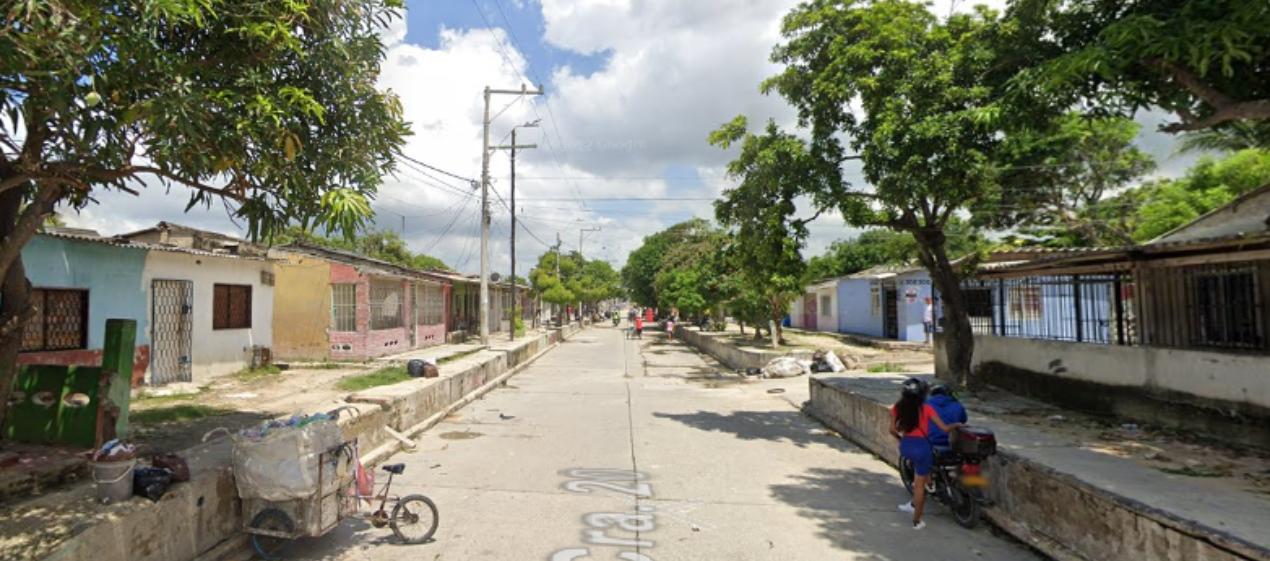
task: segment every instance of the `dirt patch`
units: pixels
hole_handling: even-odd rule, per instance
[[[471,431],[451,431],[439,435],[440,438],[446,440],[471,440],[485,435],[482,433]]]

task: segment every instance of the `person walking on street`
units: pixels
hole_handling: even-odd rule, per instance
[[[634,332],[636,338],[642,339],[643,322],[643,318],[640,316],[636,316],[634,326]]]
[[[933,408],[926,401],[927,386],[925,382],[917,378],[910,378],[903,383],[901,397],[891,408],[892,422],[890,433],[899,440],[899,450],[901,458],[910,461],[914,469],[913,494],[911,501],[898,506],[900,511],[912,514],[913,530],[924,529],[923,513],[926,500],[926,488],[934,463],[934,454],[929,438],[928,426],[932,423],[946,433],[958,428],[962,423],[944,423]]]

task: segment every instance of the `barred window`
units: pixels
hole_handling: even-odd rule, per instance
[[[376,330],[398,328],[403,326],[402,310],[403,298],[401,281],[371,281],[370,293],[371,329]]]
[[[21,343],[21,352],[51,351],[81,349],[87,348],[88,305],[88,291],[69,289],[32,289],[30,299],[35,312],[25,327]]]
[[[252,324],[251,320],[252,312],[251,291],[252,287],[248,285],[215,284],[213,296],[213,329],[217,330],[250,328]]]
[[[441,286],[429,284],[421,284],[416,286],[416,323],[420,325],[438,325],[444,323],[444,292]]]
[[[332,284],[332,322],[333,330],[337,332],[353,332],[357,330],[356,321],[356,283]]]
[[[876,317],[881,316],[882,312],[882,297],[881,286],[877,284],[872,284],[870,288],[870,310],[871,316]]]
[[[1012,318],[1016,320],[1032,321],[1041,320],[1043,307],[1042,296],[1040,287],[1034,286],[1017,286],[1009,288],[1009,308]]]
[[[1193,302],[1191,318],[1193,343],[1198,346],[1259,349],[1263,347],[1263,341],[1256,271],[1253,267],[1233,268],[1195,269],[1187,271],[1193,295]]]
[[[824,317],[829,317],[833,315],[832,304],[832,298],[828,295],[822,295],[819,297],[820,303],[820,315]]]

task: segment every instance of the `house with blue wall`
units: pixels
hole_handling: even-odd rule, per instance
[[[20,365],[39,364],[73,366],[97,366],[101,363],[106,319],[129,319],[137,322],[133,378],[135,383],[143,377],[149,363],[149,336],[146,293],[142,280],[148,250],[115,239],[99,237],[92,232],[69,229],[55,229],[49,232],[37,234],[22,250],[23,265],[31,285],[35,315],[27,324],[18,361]]]
[[[924,319],[929,299],[933,298],[932,285],[928,274],[923,268],[911,267],[880,266],[838,279],[837,289],[838,321],[837,332],[904,341],[926,341]]]

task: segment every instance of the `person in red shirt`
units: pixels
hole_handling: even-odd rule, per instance
[[[644,321],[642,316],[636,316],[634,328],[634,333],[636,338],[642,339],[642,333],[643,325]]]
[[[926,402],[927,384],[918,378],[910,378],[904,382],[900,399],[891,408],[892,422],[890,433],[900,440],[899,446],[900,458],[910,460],[914,469],[913,494],[911,502],[899,505],[900,511],[912,513],[913,528],[918,531],[926,526],[922,519],[926,496],[926,488],[934,462],[934,453],[928,438],[929,426],[932,422],[941,430],[948,433],[962,425],[959,423],[945,424],[934,409]]]

